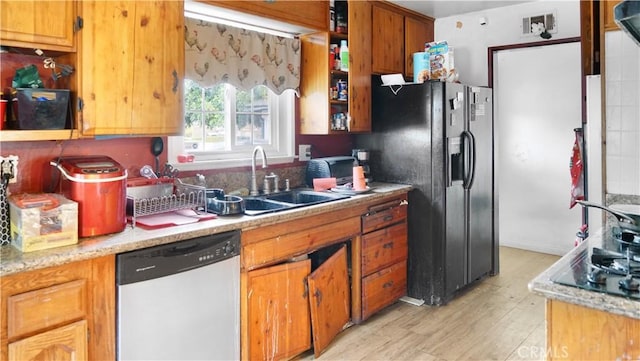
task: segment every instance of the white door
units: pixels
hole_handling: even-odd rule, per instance
[[[504,50],[494,53],[494,94],[495,120],[498,137],[499,237],[501,245],[560,255],[565,253],[573,247],[577,232],[582,222],[580,205],[569,210],[571,182],[569,164],[575,137],[574,128],[581,127],[581,71],[580,44],[576,42],[562,44]]]

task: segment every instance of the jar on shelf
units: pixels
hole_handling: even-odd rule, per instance
[[[346,101],[348,100],[348,96],[347,83],[345,80],[339,80],[337,83],[337,99],[341,101]]]
[[[347,33],[348,31],[347,18],[345,13],[343,12],[337,12],[336,15],[336,29],[335,31],[339,33]]]

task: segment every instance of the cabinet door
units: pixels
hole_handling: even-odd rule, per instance
[[[425,48],[425,43],[430,42],[434,40],[434,34],[433,21],[424,21],[407,16],[405,19],[405,26],[404,30],[405,40],[405,70],[404,74],[406,79],[413,79],[413,53],[418,52],[423,52]]]
[[[374,73],[382,74],[393,73],[404,73],[404,17],[403,15],[378,6],[373,6],[372,15],[372,69]]]
[[[354,1],[349,3],[348,9],[349,15],[349,88],[349,104],[350,126],[349,130],[352,132],[371,132],[371,80],[372,34],[365,29],[371,29],[372,18],[371,15],[371,4],[367,1]]]
[[[61,51],[74,51],[74,25],[76,6],[76,1],[53,1],[31,0],[8,1],[2,0],[0,4],[0,37],[2,45],[6,45],[31,48],[38,48]]]
[[[179,134],[182,129],[182,81],[184,73],[184,55],[182,39],[184,28],[183,2],[177,1],[145,2],[133,1],[82,1],[81,12],[84,19],[84,27],[81,33],[80,80],[79,95],[84,104],[81,114],[83,135],[107,135],[111,134],[146,135]]]
[[[182,82],[184,78],[184,13],[182,1],[160,1],[156,2],[142,1],[134,1],[136,5],[136,13],[134,43],[135,62],[133,84],[133,104],[131,132],[135,134],[183,134],[183,89]]]
[[[10,296],[7,301],[7,332],[9,337],[21,336],[42,329],[85,317],[88,313],[88,299],[87,280],[81,279]]]
[[[34,360],[41,361],[46,361],[87,360],[87,321],[83,320],[72,324],[54,329],[19,341],[14,342],[8,345],[8,361],[14,361]]]
[[[311,261],[308,259],[303,261],[288,263],[249,272],[247,276],[247,285],[248,305],[247,316],[249,328],[249,349],[248,360],[276,360],[289,358],[311,348],[311,328],[309,312],[308,292],[306,288],[306,277],[310,274]]]
[[[308,277],[309,298],[313,331],[313,338],[314,354],[317,359],[337,334],[341,332],[350,319],[350,293],[346,246],[342,246],[339,250],[328,259]]]

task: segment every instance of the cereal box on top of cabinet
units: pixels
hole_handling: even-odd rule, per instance
[[[29,252],[78,243],[78,204],[59,194],[50,194],[46,193],[36,194],[25,194],[13,195],[9,197],[10,216],[12,245],[22,252]]]
[[[444,81],[453,82],[457,80],[457,75],[454,64],[454,49],[448,45],[447,41],[440,41],[438,42],[430,42],[425,44],[425,52],[429,54],[430,66],[430,79]]]

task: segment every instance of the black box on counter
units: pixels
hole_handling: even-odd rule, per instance
[[[70,90],[58,89],[28,88],[18,88],[17,91],[18,110],[17,115],[17,128],[21,130],[41,130],[64,129],[66,124],[70,94]]]

